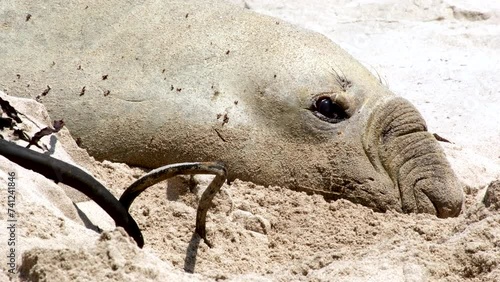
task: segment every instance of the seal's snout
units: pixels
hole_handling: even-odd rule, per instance
[[[380,173],[388,174],[393,183],[395,188],[399,190],[401,205],[401,209],[405,212],[431,213],[441,217],[457,216],[460,212],[463,200],[461,187],[444,154],[436,139],[427,130],[425,122],[414,106],[404,99],[400,98],[395,98],[384,104],[378,106],[370,118],[367,131],[363,139],[365,151],[373,165]]]

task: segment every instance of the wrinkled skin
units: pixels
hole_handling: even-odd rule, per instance
[[[230,179],[238,178],[265,185],[279,185],[297,190],[320,193],[329,199],[345,198],[380,211],[422,212],[444,217],[455,216],[460,212],[463,199],[460,185],[438,143],[426,129],[425,123],[413,105],[393,94],[351,56],[322,35],[216,1],[156,1],[139,4],[122,3],[116,0],[81,4],[55,0],[43,5],[24,1],[8,1],[3,16],[7,23],[0,33],[2,61],[7,63],[0,70],[0,85],[11,95],[37,97],[50,85],[49,94],[39,97],[54,119],[63,118],[71,132],[94,157],[152,168],[176,162],[221,160],[227,164]],[[320,114],[317,101],[322,99],[330,99],[344,119],[331,122]],[[25,21],[26,11],[32,15],[30,21]]]

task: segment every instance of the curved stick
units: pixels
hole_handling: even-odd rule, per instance
[[[191,163],[180,163],[168,165],[155,169],[151,171],[137,180],[127,188],[120,198],[121,204],[128,210],[135,198],[147,188],[157,183],[172,177],[183,174],[185,175],[202,174],[211,174],[216,175],[202,195],[197,210],[196,223],[196,227],[195,231],[204,239],[208,246],[212,246],[206,238],[206,215],[208,210],[215,195],[220,189],[224,183],[227,177],[227,172],[224,164],[220,162],[195,162]]]
[[[10,160],[27,169],[32,170],[48,178],[53,180],[57,183],[60,182],[70,186],[76,189],[84,194],[94,201],[105,211],[112,217],[116,225],[123,227],[130,236],[135,239],[138,246],[142,248],[144,244],[143,236],[137,224],[128,212],[112,194],[100,183],[94,178],[79,168],[70,164],[54,158],[17,145],[8,141],[0,139],[0,154]]]

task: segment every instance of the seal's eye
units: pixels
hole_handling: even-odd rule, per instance
[[[316,116],[321,119],[328,122],[333,123],[337,123],[343,121],[349,117],[342,106],[332,101],[330,97],[321,97],[314,103],[311,109]]]

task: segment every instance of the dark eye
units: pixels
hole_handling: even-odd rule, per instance
[[[312,108],[313,113],[318,117],[323,120],[332,123],[337,123],[343,121],[349,117],[342,106],[334,102],[328,97],[323,97],[318,99],[315,103]]]

